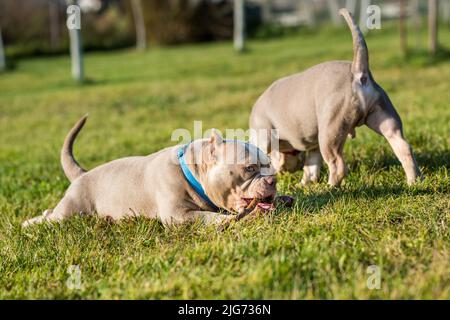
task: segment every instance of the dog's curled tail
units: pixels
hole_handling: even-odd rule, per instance
[[[352,66],[352,74],[360,74],[367,75],[369,71],[369,64],[368,51],[366,43],[363,35],[360,29],[356,23],[351,13],[345,8],[343,8],[338,11],[345,19],[351,31],[353,41],[353,45],[354,55]]]
[[[75,159],[73,155],[73,144],[78,134],[84,125],[87,119],[88,115],[85,115],[78,121],[70,131],[66,137],[61,151],[61,164],[64,172],[66,176],[69,180],[71,182],[81,175],[87,171],[81,167]]]

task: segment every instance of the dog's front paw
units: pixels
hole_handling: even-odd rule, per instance
[[[217,230],[219,231],[223,231],[228,228],[231,224],[237,221],[237,216],[235,215],[229,215],[218,224]]]
[[[412,186],[419,183],[424,181],[424,178],[422,174],[417,175],[416,177],[407,179],[407,182],[408,186]]]

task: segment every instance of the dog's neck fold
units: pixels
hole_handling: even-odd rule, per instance
[[[206,188],[205,188],[207,180],[208,163],[210,163],[211,159],[209,152],[209,146],[208,140],[196,140],[190,143],[187,147],[185,151],[185,157],[187,166],[194,176],[200,183],[202,185],[206,193]]]

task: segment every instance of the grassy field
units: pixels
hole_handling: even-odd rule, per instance
[[[209,227],[189,225],[172,230],[165,230],[159,222],[136,218],[114,225],[97,218],[77,218],[59,225],[45,225],[25,230],[20,229],[20,222],[56,205],[69,184],[60,168],[59,151],[65,134],[80,116],[89,112],[90,118],[75,147],[76,156],[87,169],[118,157],[149,154],[174,143],[169,137],[175,128],[193,129],[193,120],[203,120],[203,128],[246,128],[251,106],[264,89],[274,80],[326,60],[352,58],[351,38],[347,30],[323,32],[319,35],[299,34],[275,40],[251,41],[247,54],[235,55],[229,43],[210,44],[150,50],[144,54],[131,51],[87,54],[85,64],[89,83],[81,86],[72,83],[69,76],[70,67],[68,57],[41,58],[19,61],[14,70],[0,76],[0,298],[98,298],[102,299],[133,298],[270,298],[292,299],[313,298],[427,298],[450,298],[449,260],[449,186],[450,60],[429,64],[422,54],[415,54],[408,63],[398,57],[398,36],[391,30],[374,31],[367,39],[371,55],[371,67],[375,78],[388,92],[403,120],[406,137],[412,145],[425,178],[423,182],[413,187],[406,187],[403,170],[384,140],[366,128],[357,129],[357,139],[347,142],[344,152],[351,172],[340,190],[329,189],[324,178],[321,183],[306,189],[297,185],[302,172],[279,176],[279,191],[296,197],[295,208],[290,211],[279,210],[256,221],[237,224],[223,233]],[[377,265],[381,272],[381,289],[369,290],[366,285],[369,265]],[[77,265],[81,272],[81,289],[71,289],[71,267]],[[450,43],[450,30],[441,30],[441,43]]]

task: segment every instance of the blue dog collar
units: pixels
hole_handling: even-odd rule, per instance
[[[210,199],[206,194],[202,186],[192,173],[186,163],[185,156],[185,152],[187,148],[189,145],[189,143],[180,148],[178,151],[178,157],[180,165],[180,166],[185,177],[189,184],[203,200],[209,204],[216,211],[220,210],[219,209]]]

